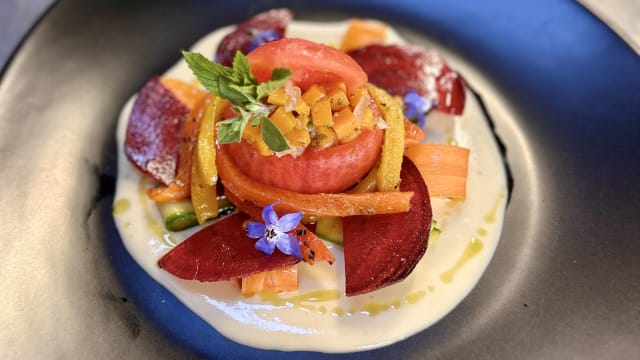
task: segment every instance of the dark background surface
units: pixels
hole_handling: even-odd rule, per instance
[[[492,263],[476,289],[458,308],[437,325],[401,343],[368,353],[351,354],[343,357],[364,358],[632,358],[640,353],[640,244],[637,240],[640,197],[640,97],[640,59],[618,37],[576,3],[554,1],[486,2],[482,6],[464,1],[402,1],[391,4],[381,1],[324,2],[325,6],[347,15],[373,16],[407,26],[435,40],[474,65],[504,96],[515,122],[497,123],[514,170],[515,188],[506,219],[504,236]],[[60,308],[71,302],[67,291],[61,301],[52,296],[23,303],[21,316],[0,313],[8,328],[0,330],[0,348],[9,356],[68,358],[94,356],[100,357],[171,358],[188,356],[190,350],[222,358],[262,357],[321,358],[322,354],[262,352],[230,343],[180,307],[179,302],[145,275],[125,252],[110,221],[108,181],[82,183],[83,178],[107,179],[114,174],[112,139],[115,117],[123,102],[150,74],[159,73],[175,61],[175,49],[186,46],[217,26],[239,21],[251,14],[281,2],[273,1],[223,3],[210,1],[171,2],[113,1],[64,1],[55,7],[28,39],[0,84],[0,127],[16,117],[22,119],[0,137],[4,159],[35,151],[17,145],[9,150],[10,136],[27,126],[49,125],[43,138],[65,139],[59,114],[67,114],[82,130],[76,144],[42,145],[43,152],[55,150],[72,162],[87,162],[95,168],[64,176],[60,184],[100,195],[68,199],[53,187],[39,189],[60,195],[59,208],[79,206],[93,209],[85,227],[71,234],[94,242],[78,254],[94,258],[90,268],[74,257],[62,258],[69,265],[62,270],[51,267],[58,280],[78,283],[68,287],[84,297],[75,299],[72,310]],[[49,2],[44,0],[10,1],[0,4],[2,44],[1,62]],[[48,240],[29,234],[26,247],[8,247],[8,254],[43,264],[43,254],[52,255]],[[27,93],[34,109],[45,109],[48,115],[6,107],[24,100]],[[43,211],[41,222],[61,227],[58,215]],[[35,323],[32,328],[12,333],[11,326],[20,321]],[[78,249],[74,236],[62,240],[56,247]],[[289,5],[310,9],[316,2],[290,1]],[[40,288],[42,295],[57,295],[51,288]],[[13,282],[3,288],[21,294]],[[92,149],[91,143],[104,144],[104,148]],[[11,191],[28,193],[18,185]],[[3,175],[13,172],[12,161]],[[26,276],[15,270],[14,279]],[[70,249],[63,255],[79,255]],[[90,85],[100,82],[99,91]]]

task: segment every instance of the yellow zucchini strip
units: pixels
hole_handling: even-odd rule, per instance
[[[377,174],[377,181],[378,191],[383,192],[399,191],[400,179],[400,174],[404,150],[405,134],[403,108],[387,92],[373,85],[368,84],[369,91],[381,111],[387,126],[385,132],[378,173]]]

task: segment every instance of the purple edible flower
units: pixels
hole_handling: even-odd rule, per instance
[[[425,121],[425,115],[433,106],[433,104],[413,90],[410,90],[404,95],[403,100],[405,104],[405,116],[409,119],[413,121],[417,119],[417,123],[420,128],[424,127]]]
[[[252,34],[252,38],[248,45],[248,50],[249,52],[253,50],[267,42],[271,41],[278,40],[280,37],[279,33],[275,30],[269,30],[255,31]]]
[[[295,228],[299,223],[303,214],[299,212],[287,214],[279,218],[273,207],[276,203],[263,207],[262,216],[265,223],[253,222],[248,223],[247,228],[247,236],[256,239],[260,239],[255,243],[255,248],[269,255],[273,253],[276,247],[282,252],[286,254],[295,256],[299,259],[302,258],[299,244],[295,236],[287,233]]]

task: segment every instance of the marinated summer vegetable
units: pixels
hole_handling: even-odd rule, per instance
[[[487,210],[500,220],[506,195],[501,162],[489,128],[477,116],[477,106],[472,102],[472,116],[466,115],[464,81],[433,50],[406,44],[383,22],[359,19],[333,24],[298,23],[287,9],[275,9],[255,16],[235,27],[222,28],[193,49],[182,52],[183,60],[165,75],[150,78],[122,115],[119,145],[128,162],[120,163],[114,217],[127,248],[148,272],[226,336],[249,345],[264,348],[335,351],[359,350],[391,343],[431,324],[465,296],[442,289],[441,303],[422,299],[435,289],[436,269],[448,268],[447,280],[461,268],[457,252],[466,241],[497,243],[501,221],[487,222]],[[377,329],[385,322],[376,317],[394,313],[408,327],[364,335],[355,340],[343,338],[344,329],[325,318],[347,316],[349,322],[369,321]],[[276,346],[259,336],[246,338],[250,334],[277,333]],[[301,345],[296,339],[313,335],[319,338]],[[413,305],[424,317],[409,316]],[[427,250],[429,239],[434,242],[434,250]],[[312,315],[294,316],[303,309]]]

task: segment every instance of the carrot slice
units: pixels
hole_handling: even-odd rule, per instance
[[[466,183],[468,171],[469,149],[445,144],[422,143],[413,145],[406,149],[404,153],[418,168],[428,187],[431,197],[446,197],[458,199],[464,199],[466,196]]]
[[[162,77],[159,81],[167,88],[187,107],[191,110],[192,109],[197,106],[200,101],[205,97],[207,93],[203,90],[189,83],[174,78]]]
[[[410,121],[405,117],[404,121],[405,133],[405,148],[416,144],[421,142],[425,135],[424,131],[416,124]]]
[[[297,264],[293,264],[277,269],[259,273],[248,276],[241,279],[241,291],[243,295],[250,295],[265,291],[293,291],[298,289],[298,277]]]
[[[234,194],[241,200],[261,208],[279,201],[281,202],[275,207],[277,211],[286,212],[302,212],[306,217],[329,216],[344,216],[407,212],[410,207],[410,200],[413,195],[413,192],[378,192],[359,194],[331,193],[327,194],[303,194],[267,185],[254,181],[242,173],[228,156],[226,146],[222,145],[218,150],[217,165],[220,177],[225,188]]]
[[[294,229],[294,233],[300,245],[302,260],[312,265],[317,261],[325,261],[332,265],[335,261],[335,258],[332,252],[327,247],[324,242],[324,241],[302,224],[300,224]],[[255,218],[261,218],[261,208],[255,206],[242,201],[227,189],[225,194],[230,201],[241,211]]]
[[[358,49],[368,45],[384,43],[386,38],[387,26],[380,22],[370,20],[356,19],[351,19],[341,43],[340,49],[346,52]]]
[[[180,144],[177,173],[174,181],[169,186],[163,187],[152,188],[148,190],[148,196],[153,200],[157,202],[167,202],[185,199],[190,196],[191,186],[191,177],[193,157],[193,152],[196,144],[199,126],[207,106],[208,102],[212,100],[212,95],[208,95],[201,100],[191,111],[185,120],[183,131],[183,138]]]

